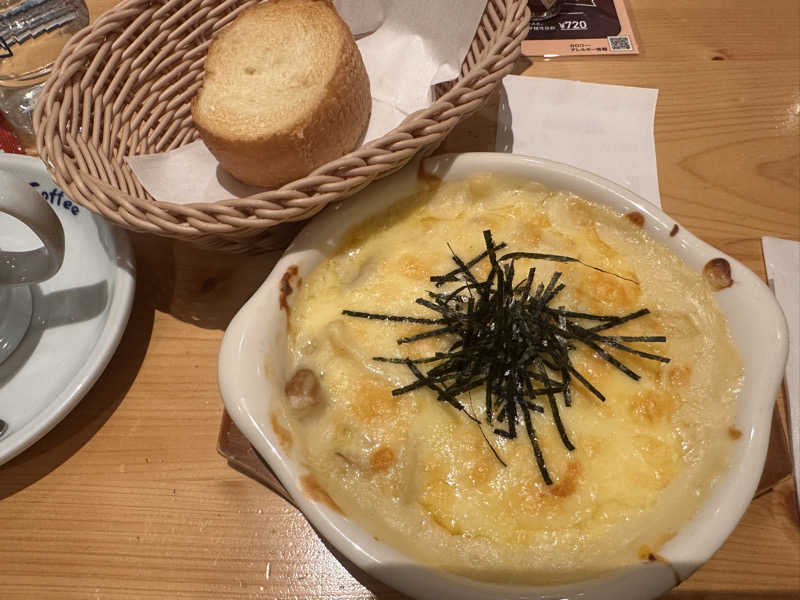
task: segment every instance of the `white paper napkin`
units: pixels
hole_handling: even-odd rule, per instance
[[[496,150],[551,159],[593,172],[630,189],[659,207],[660,200],[653,129],[658,90],[654,89],[595,84],[566,80],[508,75],[504,78],[498,118]]]
[[[447,0],[336,0],[335,5],[356,36],[370,81],[373,103],[371,119],[364,140],[369,141],[390,131],[408,115],[429,105],[432,85],[458,77],[461,63],[471,43],[486,5],[486,0],[461,0],[455,5]],[[184,204],[196,202],[210,202],[248,195],[262,190],[237,183],[218,167],[218,163],[200,140],[173,151],[154,155],[126,157],[127,162],[147,191],[158,200]]]
[[[785,387],[791,440],[795,485],[800,499],[800,242],[770,237],[762,237],[762,243],[768,279],[786,316],[789,332],[789,355],[785,372]]]

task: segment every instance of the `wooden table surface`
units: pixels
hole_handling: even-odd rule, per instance
[[[403,597],[336,559],[296,510],[273,493],[227,466],[214,449],[223,407],[217,387],[216,362],[221,336],[232,315],[268,274],[276,256],[242,258],[216,255],[158,238],[133,235],[138,263],[137,291],[131,319],[120,346],[103,376],[82,402],[60,425],[25,453],[0,468],[0,598],[202,598],[395,599]],[[661,192],[665,209],[694,232],[763,275],[761,235],[800,238],[800,3],[796,0],[670,0],[628,0],[642,50],[640,56],[567,58],[519,64],[525,74],[660,89],[655,130]],[[671,598],[788,598],[800,593],[800,528],[792,482],[786,481],[754,500],[736,531],[710,561],[667,597]],[[491,150],[495,127],[496,102],[462,125],[446,143],[447,150]],[[93,16],[115,4],[115,0],[88,0]]]

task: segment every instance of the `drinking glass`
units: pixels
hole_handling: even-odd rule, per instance
[[[29,148],[33,142],[32,114],[39,94],[55,60],[66,42],[76,32],[87,25],[89,21],[88,11],[84,0],[0,0],[0,108],[24,145]]]

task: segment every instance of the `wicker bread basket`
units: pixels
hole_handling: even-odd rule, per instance
[[[64,48],[43,91],[34,116],[38,151],[54,178],[72,199],[124,228],[182,239],[230,252],[259,252],[282,245],[294,228],[286,224],[308,218],[330,202],[352,195],[375,179],[390,174],[406,164],[417,152],[434,149],[462,118],[476,111],[514,64],[528,28],[529,14],[526,0],[489,0],[457,81],[437,87],[438,98],[428,108],[412,114],[391,132],[285,186],[240,199],[186,205],[157,201],[148,194],[125,162],[124,156],[164,152],[197,139],[189,104],[201,84],[204,61],[212,36],[255,0],[126,0],[79,33]]]

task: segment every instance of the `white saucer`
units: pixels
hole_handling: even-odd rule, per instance
[[[132,305],[135,283],[134,257],[127,234],[80,206],[73,204],[53,182],[40,160],[33,157],[0,153],[0,167],[16,174],[35,187],[47,199],[58,216],[64,229],[66,245],[64,262],[58,273],[49,280],[29,287],[33,305],[30,326],[20,344],[0,366],[0,419],[8,423],[8,429],[0,438],[0,464],[9,460],[30,446],[48,432],[76,406],[100,375],[115,351],[127,323]],[[0,214],[0,242],[5,250],[28,250],[42,245],[29,230],[11,217]]]

